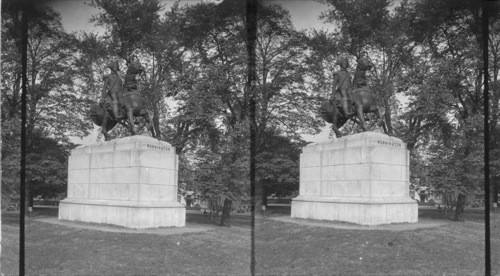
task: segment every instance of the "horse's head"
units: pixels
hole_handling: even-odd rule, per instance
[[[357,70],[362,70],[364,71],[369,70],[375,65],[368,59],[363,57],[358,60],[357,66]]]
[[[132,74],[139,74],[143,72],[145,70],[139,62],[139,61],[134,60],[136,61],[132,61],[128,66],[128,68],[127,73]]]
[[[115,71],[119,71],[119,64],[117,60],[113,60],[111,61],[107,64],[107,68],[111,68],[110,69]]]
[[[343,68],[348,68],[349,66],[348,61],[346,57],[343,56],[341,57],[336,61],[335,65],[338,65],[342,67]]]

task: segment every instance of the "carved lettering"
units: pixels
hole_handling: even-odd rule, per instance
[[[162,150],[171,152],[170,151],[170,148],[168,147],[162,146],[152,145],[148,144],[147,147],[150,148]]]
[[[386,145],[393,146],[401,147],[402,145],[401,143],[395,142],[386,141],[378,140],[377,142],[380,144]]]

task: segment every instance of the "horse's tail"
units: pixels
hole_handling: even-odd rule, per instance
[[[339,113],[339,115],[337,119],[337,123],[336,127],[339,128],[340,128],[350,119],[346,117]]]
[[[339,110],[339,109],[334,102],[327,100],[322,103],[319,109],[319,113],[322,119],[323,118],[326,122],[330,123],[334,123],[334,115],[336,115],[338,121],[338,119],[343,120],[344,116],[343,115]]]
[[[332,123],[333,121],[332,114],[330,113],[331,111],[331,105],[329,101],[324,101],[321,105],[318,111],[318,112],[320,116],[324,120],[329,123]]]
[[[89,116],[92,121],[98,126],[102,126],[103,122],[103,117],[105,113],[104,107],[102,105],[98,104],[93,104],[90,109],[89,112]]]

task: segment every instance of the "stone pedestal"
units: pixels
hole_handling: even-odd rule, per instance
[[[64,220],[109,224],[138,229],[174,226],[179,227],[185,226],[185,207],[177,202],[177,191],[178,157],[175,152],[175,148],[165,142],[147,136],[134,136],[114,140],[95,145],[78,147],[72,150],[69,158],[67,198],[59,203],[59,219]]]
[[[301,218],[350,222],[363,225],[375,225],[406,222],[411,223],[418,221],[418,207],[416,202],[409,197],[409,152],[406,148],[406,144],[399,139],[384,134],[372,132],[365,132],[343,137],[334,141],[309,145],[304,148],[300,161],[300,187],[299,196],[292,200],[291,218]]]

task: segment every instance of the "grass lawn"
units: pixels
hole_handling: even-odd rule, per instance
[[[340,273],[353,275],[366,274],[392,275],[443,274],[469,275],[473,274],[484,275],[484,227],[482,210],[474,209],[466,210],[465,222],[454,222],[445,217],[434,208],[419,208],[419,218],[437,219],[447,222],[443,227],[402,231],[358,230],[303,226],[268,220],[260,220],[256,232],[256,250],[257,272],[273,274],[336,274]],[[491,231],[495,235],[491,242],[492,250],[497,251],[492,256],[495,275],[500,273],[500,214],[495,214],[491,221],[493,227]],[[288,213],[285,209],[279,213]]]
[[[122,275],[127,274],[139,275],[152,274],[156,275],[175,274],[237,274],[249,272],[250,262],[250,231],[249,222],[242,225],[242,221],[249,221],[249,216],[234,218],[235,226],[230,228],[222,227],[200,233],[195,233],[170,236],[165,236],[153,234],[138,234],[105,232],[96,230],[79,229],[35,221],[35,219],[52,216],[57,216],[57,209],[35,209],[34,214],[26,220],[26,274],[67,275]],[[2,236],[2,272],[9,275],[18,273],[18,225],[17,214],[4,214],[2,219],[3,223]],[[210,219],[200,214],[190,214],[187,219],[188,223],[194,221],[204,224],[210,223]]]
[[[288,223],[265,218],[257,218],[255,232],[255,254],[257,274],[293,274],[297,275],[320,274],[395,274],[399,275],[420,274],[484,274],[484,227],[482,209],[466,209],[465,222],[453,222],[432,207],[420,207],[418,217],[443,221],[445,225],[435,228],[400,231],[339,229]],[[36,221],[37,218],[57,216],[57,209],[35,209],[34,214],[26,220],[26,270],[28,274],[66,275],[71,274],[101,275],[106,274],[195,274],[199,275],[228,274],[238,275],[250,273],[250,215],[233,215],[231,228],[218,227],[202,232],[168,236],[155,234],[116,233],[74,228]],[[4,213],[2,217],[2,273],[9,275],[18,273],[18,214]],[[493,272],[500,275],[500,214],[494,214],[491,219]],[[201,214],[190,212],[186,215],[188,224],[211,224],[210,220]],[[267,216],[288,216],[291,207],[269,207]]]

